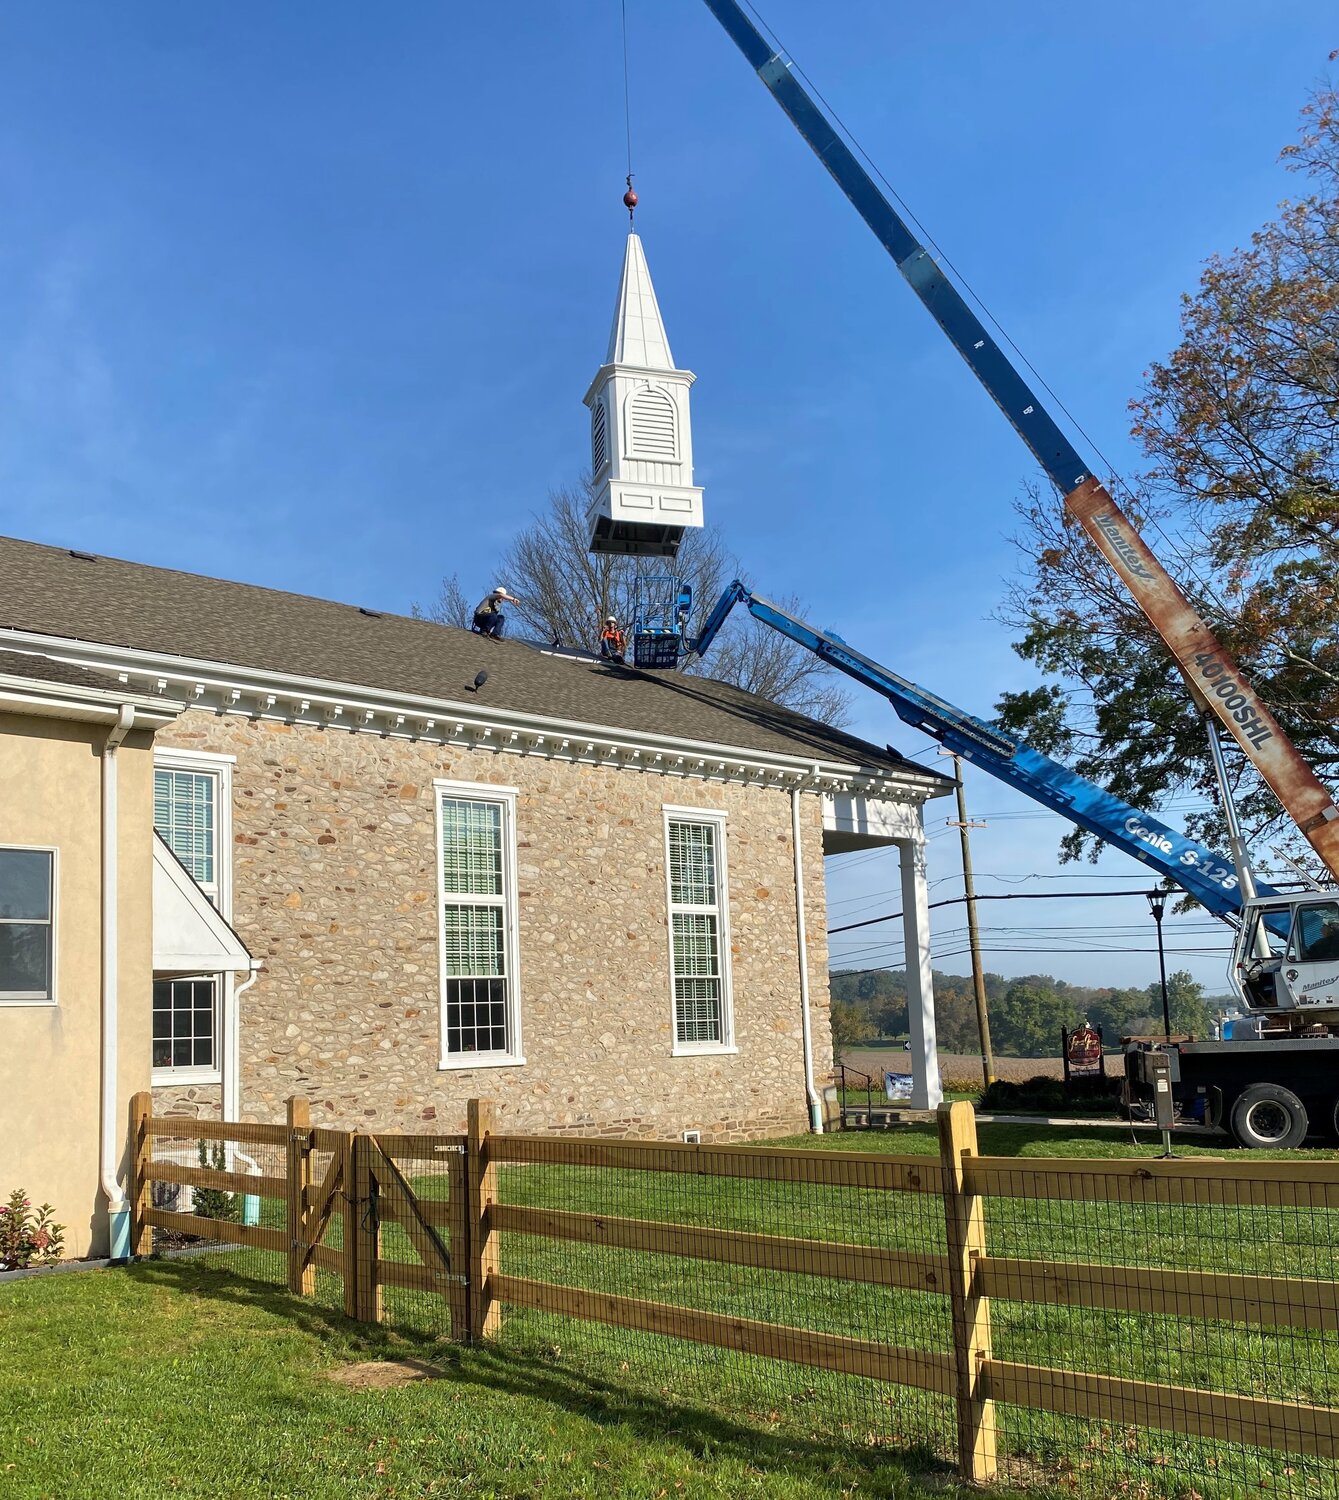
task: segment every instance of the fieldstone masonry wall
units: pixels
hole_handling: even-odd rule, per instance
[[[463,1131],[468,1097],[491,1096],[506,1129],[671,1137],[692,1127],[707,1140],[742,1140],[806,1128],[790,801],[786,791],[682,779],[191,711],[157,737],[160,745],[233,754],[233,921],[265,971],[241,1001],[243,1118],[280,1119],[289,1093],[309,1095],[317,1123],[406,1130]],[[522,1066],[441,1070],[434,777],[518,788],[517,811]],[[673,1057],[663,819],[665,804],[726,812],[734,1007],[735,1055]],[[801,798],[814,1056],[821,1083],[831,1059],[820,800]],[[219,1088],[156,1088],[157,1109],[217,1116]]]

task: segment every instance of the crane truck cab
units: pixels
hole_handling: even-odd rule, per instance
[[[1126,1050],[1126,1105],[1154,1099],[1159,1078],[1165,1078],[1180,1120],[1225,1128],[1243,1148],[1298,1147],[1312,1134],[1339,1141],[1339,891],[1317,889],[1300,893],[1255,896],[1243,902],[1229,979],[1245,1014],[1224,1024],[1221,1038],[1161,1041],[1129,1040]]]
[[[1258,897],[1245,901],[1234,947],[1231,981],[1241,1003],[1250,1014],[1261,1016],[1267,1028],[1290,1036],[1318,1028],[1339,1036],[1339,891],[1319,890],[1286,896]]]

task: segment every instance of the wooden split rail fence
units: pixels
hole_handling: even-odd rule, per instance
[[[312,1127],[306,1100],[290,1100],[284,1126],[225,1124],[153,1116],[148,1093],[133,1101],[135,1254],[149,1254],[155,1227],[286,1255],[290,1291],[311,1296],[318,1268],[342,1278],[344,1312],[361,1321],[381,1321],[383,1288],[406,1288],[446,1299],[452,1336],[469,1341],[498,1333],[503,1307],[530,1308],[934,1392],[955,1402],[958,1464],[964,1477],[982,1482],[997,1474],[995,1403],[1339,1460],[1339,1408],[1011,1361],[992,1353],[991,1299],[1240,1324],[1249,1329],[1311,1329],[1339,1341],[1339,1283],[1330,1279],[1018,1257],[990,1252],[986,1202],[997,1199],[1339,1213],[1339,1161],[1262,1161],[1241,1153],[1224,1160],[994,1158],[978,1154],[973,1108],[964,1103],[940,1106],[940,1157],[516,1135],[495,1132],[491,1102],[471,1101],[466,1135],[367,1134]],[[872,1339],[794,1327],[519,1276],[503,1269],[501,1236],[514,1234],[935,1294],[949,1299],[952,1350],[915,1349]],[[942,1252],[842,1243],[502,1202],[498,1168],[526,1164],[670,1174],[938,1196],[943,1206]],[[246,1225],[153,1206],[155,1180],[283,1201],[284,1225]],[[264,1147],[283,1152],[284,1175],[246,1173],[154,1159],[154,1141],[164,1137]],[[399,1224],[418,1258],[412,1263],[382,1257],[382,1227]],[[437,1185],[446,1160],[447,1197],[425,1197],[414,1163],[435,1162]],[[340,1244],[326,1242],[337,1221]]]

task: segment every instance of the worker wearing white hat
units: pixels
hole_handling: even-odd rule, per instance
[[[504,587],[498,586],[492,590],[476,608],[473,618],[472,629],[477,633],[499,640],[503,635],[505,627],[505,616],[502,611],[502,604],[515,602],[514,597],[508,593]]]

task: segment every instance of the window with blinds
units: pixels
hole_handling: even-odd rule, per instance
[[[724,820],[667,814],[667,857],[675,1043],[677,1049],[719,1048],[730,1044],[730,1024],[723,852]]]
[[[516,1050],[512,961],[511,802],[441,793],[439,803],[442,893],[441,922],[443,1053],[448,1060],[477,1053],[507,1056]]]
[[[214,772],[158,767],[154,774],[154,827],[197,882],[217,904],[218,888],[218,775]]]

